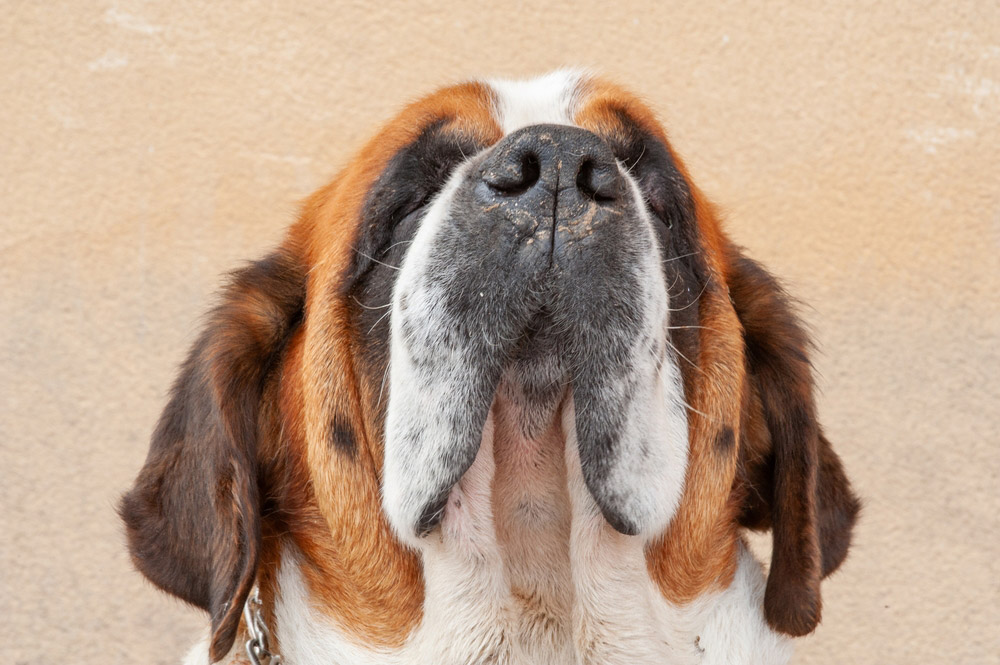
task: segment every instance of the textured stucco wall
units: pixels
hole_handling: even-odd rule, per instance
[[[112,506],[139,467],[167,389],[223,272],[266,251],[293,218],[298,200],[329,178],[364,137],[404,101],[444,83],[479,74],[527,75],[565,64],[591,65],[645,95],[661,115],[699,183],[726,210],[731,234],[779,274],[802,301],[818,339],[822,418],[867,505],[852,555],[843,571],[825,584],[825,623],[798,646],[797,663],[1000,663],[1000,121],[1000,5],[992,0],[721,3],[685,2],[464,3],[448,0],[393,5],[370,2],[121,2],[3,2],[0,26],[0,609],[0,654],[15,663],[172,663],[202,627],[202,615],[158,593],[131,570]]]

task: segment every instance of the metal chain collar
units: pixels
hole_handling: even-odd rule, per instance
[[[282,660],[279,655],[270,651],[269,646],[270,633],[262,614],[263,603],[260,598],[258,585],[254,586],[243,608],[243,614],[249,636],[245,646],[247,655],[252,665],[281,665]]]

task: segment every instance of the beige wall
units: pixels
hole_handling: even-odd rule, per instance
[[[203,617],[156,592],[130,568],[112,506],[140,465],[167,388],[223,272],[273,246],[303,197],[330,177],[365,136],[403,102],[446,82],[480,74],[527,75],[565,64],[591,65],[645,95],[662,116],[701,186],[726,210],[731,234],[776,271],[803,301],[818,341],[822,416],[867,506],[847,566],[825,585],[825,621],[815,635],[799,642],[797,663],[996,663],[1000,661],[1000,102],[1000,5],[994,1],[719,3],[578,2],[462,3],[455,0],[375,6],[376,2],[84,1],[3,3],[0,31],[0,634],[2,660],[23,663],[169,663],[194,639]]]

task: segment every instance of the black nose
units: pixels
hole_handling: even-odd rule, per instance
[[[481,177],[493,197],[502,200],[518,199],[518,204],[529,206],[533,203],[542,208],[553,205],[553,197],[565,204],[573,204],[574,200],[612,203],[622,196],[623,183],[613,154],[607,144],[595,134],[579,128],[559,125],[534,125],[517,131],[502,140],[481,168]]]

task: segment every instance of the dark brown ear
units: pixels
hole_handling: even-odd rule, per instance
[[[820,428],[815,409],[808,337],[794,314],[786,294],[774,278],[758,264],[733,249],[730,263],[729,287],[734,306],[744,328],[749,387],[741,439],[740,488],[745,497],[740,521],[743,526],[756,529],[772,528],[773,550],[765,597],[765,615],[773,629],[795,636],[808,634],[821,619],[820,580],[838,567],[846,556],[860,504],[851,489],[840,462]]]
[[[295,252],[287,247],[235,273],[218,307],[211,313],[206,327],[182,367],[169,402],[156,427],[144,467],[120,506],[132,558],[137,568],[157,586],[211,613],[210,657],[213,662],[225,655],[233,644],[245,600],[255,580],[260,540],[260,508],[257,455],[258,409],[264,382],[278,361],[287,336],[300,317],[305,293],[305,273]]]

